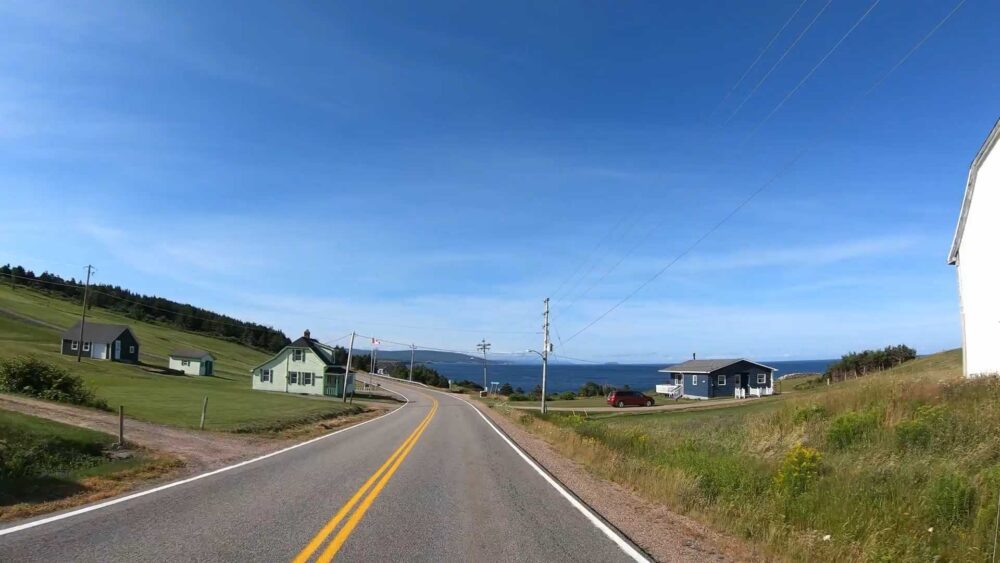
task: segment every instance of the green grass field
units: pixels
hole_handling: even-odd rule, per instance
[[[961,376],[961,351],[955,350],[915,360],[887,372],[831,385],[814,386],[785,395],[782,400],[752,400],[735,408],[635,416],[587,417],[565,413],[538,414],[510,411],[510,415],[597,474],[630,487],[650,499],[697,518],[759,546],[780,559],[825,561],[856,560],[891,561],[932,560],[985,561],[992,549],[1000,480],[1000,379],[965,380]]]
[[[141,322],[95,307],[87,317],[97,322],[125,324],[132,328],[140,342],[140,359],[143,363],[166,367],[168,353],[175,348],[197,348],[211,351],[216,356],[215,377],[165,375],[147,371],[138,366],[99,360],[85,359],[79,364],[74,357],[59,354],[59,330],[3,314],[8,311],[60,327],[69,327],[79,319],[79,305],[24,288],[13,289],[0,285],[0,358],[28,353],[65,368],[82,377],[99,398],[103,398],[113,407],[124,405],[127,415],[144,420],[183,427],[198,427],[202,399],[208,396],[208,414],[206,428],[226,431],[280,427],[302,421],[360,411],[364,406],[346,405],[338,400],[252,391],[249,370],[268,358],[266,353],[230,342],[154,324]]]
[[[83,481],[89,478],[111,475],[122,471],[135,470],[149,463],[142,455],[131,459],[110,461],[101,453],[116,440],[113,436],[21,414],[0,410],[0,507],[26,502],[37,502],[56,499],[79,493],[87,488]]]

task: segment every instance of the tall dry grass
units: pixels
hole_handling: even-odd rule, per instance
[[[921,560],[985,561],[992,549],[998,490],[1000,486],[1000,379],[992,377],[966,381],[960,377],[960,352],[953,351],[914,361],[876,376],[818,388],[781,401],[756,400],[741,408],[596,419],[568,414],[509,413],[532,431],[543,436],[563,454],[581,462],[598,475],[628,486],[650,499],[715,525],[721,530],[759,544],[781,559],[820,561],[913,561]]]

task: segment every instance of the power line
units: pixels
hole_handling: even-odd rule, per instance
[[[651,277],[644,281],[639,286],[600,315],[567,338],[565,342],[568,343],[603,319],[637,294],[697,247],[701,243],[741,210],[802,158],[808,149],[804,147],[773,176],[744,199],[731,211],[707,231]],[[847,109],[851,111],[860,101],[865,99],[907,60],[959,10],[965,4],[966,0],[960,0],[953,9],[926,34],[895,64],[884,74],[853,104]]]
[[[918,50],[966,3],[966,0],[960,0],[948,14],[941,20],[911,48],[908,52],[865,93],[865,97],[872,93],[876,89]]]
[[[795,95],[798,91],[812,76],[819,68],[839,47],[855,30],[868,16],[875,8],[879,4],[881,0],[875,0],[869,7],[854,23],[847,31],[819,61],[812,68],[799,82],[771,111],[750,133],[744,143],[751,137],[779,111],[789,99]]]
[[[771,48],[777,39],[798,14],[809,0],[802,0],[795,10],[771,38],[770,40],[760,52],[754,60],[727,93],[723,99],[709,117],[714,116],[725,104],[736,90],[759,62],[767,51]]]
[[[564,308],[560,308],[559,315],[560,318],[564,317],[573,307],[581,299],[590,293],[593,289],[595,287],[601,283],[614,271],[636,250],[655,232],[657,227],[654,223],[639,240],[640,241],[636,243],[609,268],[596,280],[589,285],[583,292],[575,296],[570,303]],[[748,97],[752,95],[775,69],[784,57],[788,55],[790,52],[812,26],[815,22],[820,17],[830,4],[832,0],[826,4],[807,26],[796,38],[792,45],[783,53],[781,59],[771,67],[768,72],[757,85]],[[779,30],[765,48],[765,52],[768,49],[777,37],[787,26],[799,12],[806,2],[808,0],[804,0],[797,8],[790,18],[785,23]],[[784,102],[794,96],[798,89],[798,86],[786,96]],[[859,20],[841,40],[838,45],[847,37],[860,22]],[[749,72],[749,68],[737,83],[737,87]],[[590,272],[589,272],[582,278],[578,280],[574,287],[581,281],[588,276]],[[744,140],[744,145],[749,139],[753,133]],[[763,54],[763,51],[758,57],[758,61]],[[751,69],[757,62],[756,60],[751,66]],[[867,16],[867,12],[862,18],[862,20]],[[876,5],[877,3],[881,0],[876,0]],[[827,56],[832,53],[832,50]],[[827,59],[825,56],[823,60]],[[743,103],[747,102],[745,99]],[[739,108],[735,111],[738,112]],[[725,123],[728,124],[729,120]],[[742,107],[741,103],[740,107]],[[591,269],[592,272],[593,267]]]
[[[727,119],[725,124],[728,124],[739,112],[783,61],[786,57],[797,45],[800,41],[808,32],[831,4],[833,0],[828,0],[822,8],[799,34],[792,43],[753,88]]]
[[[666,265],[632,291],[610,308],[565,340],[565,344],[571,342],[574,338],[594,325],[629,300],[668,270],[681,259],[692,251],[706,239],[740,211],[765,189],[791,168],[801,157],[805,153],[804,148],[774,175],[743,200],[732,210],[710,228]]]
[[[629,214],[625,212],[605,235],[599,239],[598,243],[586,254],[584,259],[577,267],[569,277],[564,279],[559,285],[555,291],[551,294],[553,299],[555,299],[568,282],[576,277],[579,272],[589,263],[598,250],[604,243],[625,221],[628,218]],[[570,293],[576,284],[566,292]],[[590,273],[588,272],[584,277]]]

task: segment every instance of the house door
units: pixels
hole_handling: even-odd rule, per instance
[[[744,372],[739,374],[740,380],[740,388],[748,392],[749,384],[749,373]]]
[[[324,378],[324,396],[339,396],[339,389],[341,376],[333,374],[327,374]]]
[[[204,375],[213,375],[213,363],[211,360],[207,360],[203,362],[204,368]]]
[[[114,360],[120,360],[121,354],[121,341],[117,339],[114,343]]]

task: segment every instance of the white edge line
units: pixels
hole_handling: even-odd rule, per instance
[[[171,482],[157,487],[88,506],[79,509],[6,528],[0,529],[0,537],[101,509],[192,482],[264,460],[339,434],[385,418],[401,410],[410,404],[410,400],[401,393],[397,393],[408,401],[400,407],[377,417],[288,447],[228,466],[180,480]]]
[[[582,514],[597,528],[616,544],[624,552],[635,561],[646,563],[649,559],[634,547],[617,532],[611,528],[582,503],[563,486],[544,470],[519,447],[490,421],[478,408],[467,401],[455,397],[455,399],[461,401],[471,408],[531,467],[540,475],[575,508]]]

